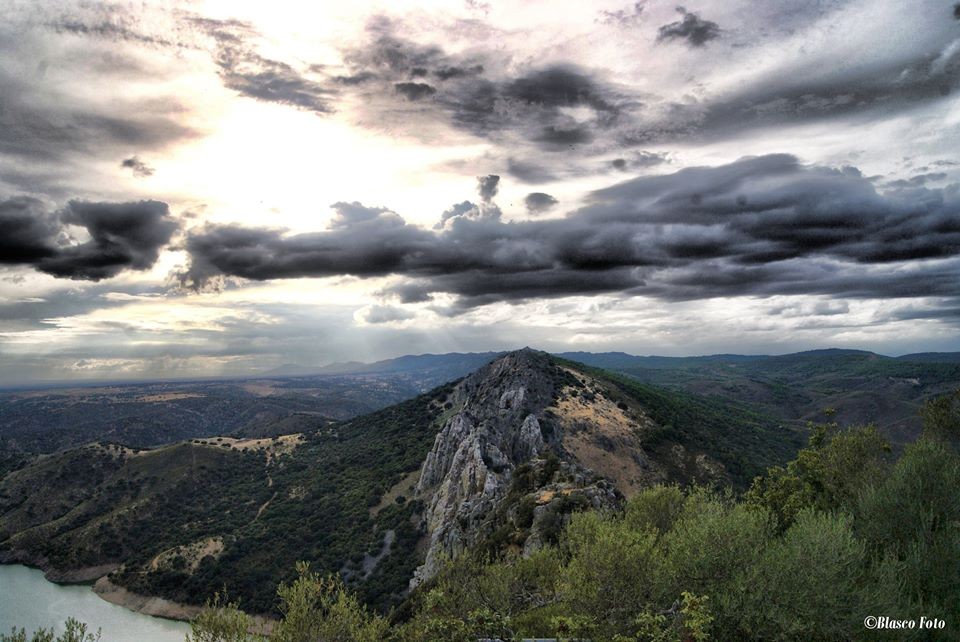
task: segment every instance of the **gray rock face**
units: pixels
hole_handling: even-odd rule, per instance
[[[549,374],[556,369],[546,354],[525,349],[507,355],[471,375],[456,386],[450,398],[456,411],[445,423],[422,467],[416,494],[426,505],[425,520],[430,540],[425,562],[417,571],[410,584],[414,586],[435,574],[444,556],[454,557],[476,541],[480,523],[498,504],[506,492],[515,467],[542,453],[546,448],[539,417],[553,400],[555,383]]]

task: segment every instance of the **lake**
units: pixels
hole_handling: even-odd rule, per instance
[[[94,593],[89,585],[62,586],[46,581],[41,571],[18,565],[0,565],[0,632],[9,633],[12,627],[25,628],[28,634],[40,627],[55,628],[58,633],[63,632],[63,621],[71,616],[87,624],[91,631],[102,630],[102,642],[183,642],[189,627],[186,623],[161,619],[136,613],[103,600]]]

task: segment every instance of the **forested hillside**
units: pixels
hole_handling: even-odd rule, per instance
[[[496,553],[517,546],[530,550],[554,541],[572,513],[591,507],[620,505],[625,498],[654,483],[706,483],[746,488],[753,474],[790,458],[802,442],[803,434],[734,404],[718,407],[693,394],[674,392],[528,350],[509,354],[462,380],[374,413],[288,435],[261,438],[203,437],[149,450],[102,442],[45,456],[0,480],[0,559],[39,565],[53,578],[92,580],[109,573],[109,582],[137,592],[197,605],[223,586],[252,613],[277,614],[275,585],[293,577],[295,562],[308,561],[317,572],[339,574],[364,602],[382,611],[401,602],[419,566],[419,579],[430,579],[439,560],[477,545]]]

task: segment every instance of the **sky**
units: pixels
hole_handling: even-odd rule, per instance
[[[960,5],[943,1],[726,0],[713,2],[492,0],[334,3],[209,1],[125,2],[4,0],[0,36],[0,385],[32,381],[245,375],[287,364],[309,366],[428,352],[505,350],[528,345],[548,350],[624,351],[637,354],[781,353],[823,347],[860,348],[887,354],[960,349]]]

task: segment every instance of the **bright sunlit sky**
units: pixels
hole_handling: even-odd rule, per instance
[[[865,348],[886,354],[960,350],[960,9],[954,2],[787,0],[703,2],[591,2],[468,0],[464,2],[34,2],[6,0],[0,40],[0,382],[232,375],[262,372],[286,363],[308,366],[426,352],[503,350],[529,345],[548,350],[621,350],[637,354],[778,353],[821,347]]]

